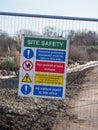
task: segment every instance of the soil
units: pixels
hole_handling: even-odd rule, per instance
[[[76,95],[75,98],[70,100],[69,105],[68,104],[69,108],[67,111],[67,114],[69,110],[69,114],[68,117],[66,116],[64,111],[59,114],[57,122],[55,122],[55,125],[54,125],[52,130],[98,130],[98,66],[93,69],[86,75],[85,80],[82,85],[82,89],[83,88],[79,93],[77,97]]]
[[[82,111],[82,107],[79,106],[81,105],[83,106],[86,105],[88,102],[84,100],[90,100],[89,104],[92,102],[95,103],[95,100],[97,103],[97,96],[98,92],[94,93],[94,90],[97,90],[97,83],[96,79],[98,78],[98,74],[96,74],[98,70],[98,67],[93,68],[84,70],[81,72],[76,72],[68,74],[67,81],[66,95],[66,99],[64,100],[43,99],[39,98],[33,98],[19,97],[17,93],[17,86],[16,88],[12,83],[11,88],[8,84],[8,87],[0,87],[0,130],[65,130],[66,127],[66,130],[79,130],[80,124],[82,129],[82,125],[84,122],[84,127],[86,128],[87,120],[85,124],[84,121],[85,122],[84,118],[83,114],[80,113],[82,112],[85,116],[86,115],[85,119],[89,119],[87,118],[92,115],[91,114],[84,114],[87,112],[93,110],[97,119],[96,111],[91,104],[90,106],[92,106],[92,109],[90,107],[89,111],[87,107],[87,111],[83,108],[84,112],[83,112]],[[93,87],[96,89],[93,89],[93,94],[86,94],[90,93]],[[91,120],[95,119],[93,115],[92,116]],[[94,101],[93,100],[91,95],[93,95]],[[96,101],[94,95],[95,95],[96,93]],[[6,83],[6,80],[2,81]],[[9,81],[8,79],[7,84]],[[81,111],[80,112],[80,109],[81,107]],[[84,129],[87,130],[89,130],[88,129]],[[14,86],[13,88],[12,85]]]

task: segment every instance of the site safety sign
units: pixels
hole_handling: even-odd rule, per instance
[[[66,79],[66,72],[68,57],[68,42],[66,39],[62,38],[55,38],[37,37],[24,37],[23,40],[21,47],[21,57],[20,64],[19,83],[18,94],[19,96],[34,97],[53,98],[61,99],[65,97]]]

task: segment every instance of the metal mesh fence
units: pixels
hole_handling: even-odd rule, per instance
[[[97,81],[98,75],[97,73],[98,69],[98,61],[97,63],[98,57],[98,19],[88,18],[80,18],[70,17],[54,16],[23,14],[9,13],[5,13],[1,12],[0,15],[0,75],[0,129],[5,130],[65,130],[97,130],[97,120],[98,116],[97,112],[98,104],[97,106],[98,94],[98,85]],[[65,99],[60,100],[50,99],[19,97],[18,95],[18,91],[19,65],[22,36],[33,36],[48,37],[59,38],[57,37],[69,39],[70,43],[69,50],[69,57],[67,73],[67,78],[66,95]]]

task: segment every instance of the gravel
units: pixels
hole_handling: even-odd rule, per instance
[[[18,77],[15,79],[5,80],[1,81],[0,90],[0,130],[51,130],[53,126],[53,125],[57,119],[59,113],[62,111],[64,112],[64,116],[67,118],[73,117],[75,116],[71,114],[69,109],[69,105],[68,104],[70,99],[74,98],[74,96],[76,96],[82,88],[81,87],[81,83],[83,82],[86,75],[92,68],[88,67],[85,69],[80,70],[82,71],[71,71],[71,72],[67,74],[67,80],[66,95],[66,99],[61,100],[49,99],[35,98],[19,97],[18,94],[17,85],[12,86],[7,83],[10,83],[8,82],[13,80],[14,82],[17,81]],[[4,88],[2,84],[3,82],[4,84],[5,82],[6,86]]]

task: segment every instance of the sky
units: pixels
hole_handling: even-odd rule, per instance
[[[98,18],[98,0],[0,0],[0,12],[9,12],[18,13],[41,14],[48,15],[65,16],[79,17],[94,18]]]

